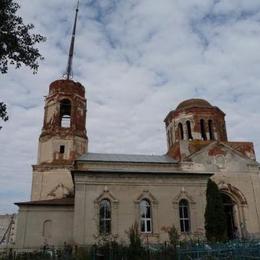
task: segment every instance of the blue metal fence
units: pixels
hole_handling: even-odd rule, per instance
[[[191,246],[185,247],[179,247],[177,255],[179,260],[186,259],[238,259],[236,260],[245,259],[260,259],[260,241],[232,241],[225,243],[214,243],[216,244],[201,243],[195,244]]]
[[[191,259],[198,260],[220,259],[233,260],[244,260],[251,259],[260,260],[260,240],[254,240],[248,241],[232,241],[225,243],[219,243],[211,244],[204,242],[200,242],[194,243],[194,241],[187,242],[182,242],[176,248],[166,243],[153,245],[153,244],[144,245],[143,247],[132,251],[131,248],[125,245],[115,244],[111,244],[109,243],[103,246],[94,246],[83,248],[74,248],[68,251],[68,247],[60,250],[52,248],[42,250],[42,251],[20,254],[7,254],[0,257],[1,260],[11,259],[14,260],[59,260],[59,259],[66,260],[139,260],[172,260],[176,259],[181,260]]]

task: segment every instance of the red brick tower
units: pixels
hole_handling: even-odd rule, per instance
[[[33,165],[33,175],[31,200],[41,200],[57,198],[62,198],[73,193],[73,184],[70,172],[73,167],[74,160],[87,151],[88,140],[86,134],[86,108],[85,89],[81,84],[72,80],[72,65],[77,19],[79,7],[79,1],[78,1],[76,10],[74,23],[70,46],[67,68],[65,75],[66,80],[57,80],[50,84],[49,93],[45,101],[45,111],[42,132],[39,138],[38,158],[37,165]]]
[[[228,142],[225,121],[225,114],[217,107],[211,105],[208,101],[201,99],[189,99],[180,103],[175,110],[169,112],[165,119],[167,138],[168,150],[167,154],[178,160],[183,160],[192,154],[200,150],[211,143],[216,142],[221,142],[227,144],[232,147],[232,148],[241,152],[250,158],[254,159],[254,155],[253,144],[247,143]]]
[[[42,131],[39,140],[38,164],[70,164],[80,155],[87,151],[87,140],[85,123],[86,121],[86,108],[85,89],[80,83],[69,80],[57,80],[50,84],[49,90],[49,94],[46,98],[45,103],[44,121]]]
[[[38,200],[60,198],[68,195],[73,192],[73,184],[70,172],[73,167],[74,160],[87,151],[88,140],[86,134],[86,129],[85,125],[86,119],[86,108],[85,89],[80,83],[69,80],[57,80],[50,84],[49,93],[45,100],[45,111],[42,132],[39,138],[38,155],[37,165],[33,165],[33,178],[31,200]]]

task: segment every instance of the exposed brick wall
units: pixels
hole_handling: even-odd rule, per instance
[[[224,143],[233,149],[251,159],[255,159],[255,156],[253,144],[248,142],[229,142],[227,138],[227,134],[225,120],[225,113],[217,107],[212,105],[205,100],[199,99],[192,99],[181,102],[176,109],[169,112],[164,121],[166,126],[167,135],[172,137],[167,139],[168,143],[168,150],[167,154],[178,160],[182,160],[192,154],[200,150],[211,143],[216,141]],[[208,153],[209,156],[214,156],[219,154],[223,154],[223,149],[214,146]],[[204,125],[206,140],[203,140],[203,137],[201,133],[201,119],[204,119]],[[192,139],[188,139],[188,129],[186,125],[186,121],[189,121],[191,126]],[[181,139],[178,126],[181,123],[183,127],[184,138],[182,141]],[[211,132],[214,138],[210,138],[209,120],[213,121],[212,122]],[[169,140],[175,140],[170,143]]]
[[[85,127],[86,119],[86,107],[85,90],[82,85],[71,80],[57,80],[50,84],[49,91],[49,95],[46,97],[45,104],[44,122],[40,138],[41,138],[47,135],[49,137],[57,135],[64,137],[64,138],[69,135],[74,135],[86,138],[86,131]],[[60,101],[66,99],[70,100],[71,104],[71,128],[65,128],[61,127],[60,106]]]
[[[67,163],[71,164],[78,157],[83,153],[87,151],[87,143],[88,139],[85,125],[86,121],[86,108],[85,89],[80,83],[69,80],[57,80],[49,85],[49,93],[45,100],[43,127],[39,140],[39,147],[40,147],[38,159],[39,164],[58,164],[62,165]],[[61,103],[68,99],[69,109],[68,108],[69,114],[64,114],[61,110]],[[62,115],[67,115],[69,124],[68,126],[62,126]],[[65,145],[66,142],[66,153],[60,153],[58,146],[61,145]]]

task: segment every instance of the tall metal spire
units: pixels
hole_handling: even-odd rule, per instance
[[[67,62],[67,67],[66,71],[65,76],[67,80],[71,79],[73,75],[72,70],[72,63],[74,51],[74,46],[76,30],[77,21],[79,6],[79,0],[78,0],[76,10],[74,23],[72,35],[71,40],[69,52],[68,63]]]

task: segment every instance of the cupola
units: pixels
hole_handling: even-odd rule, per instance
[[[176,109],[169,112],[164,121],[166,125],[167,142],[168,146],[168,151],[181,142],[189,143],[190,142],[197,141],[203,145],[213,141],[227,141],[227,137],[225,121],[225,113],[217,107],[212,105],[207,101],[203,99],[195,98],[193,99],[189,99],[182,102],[176,107]]]

